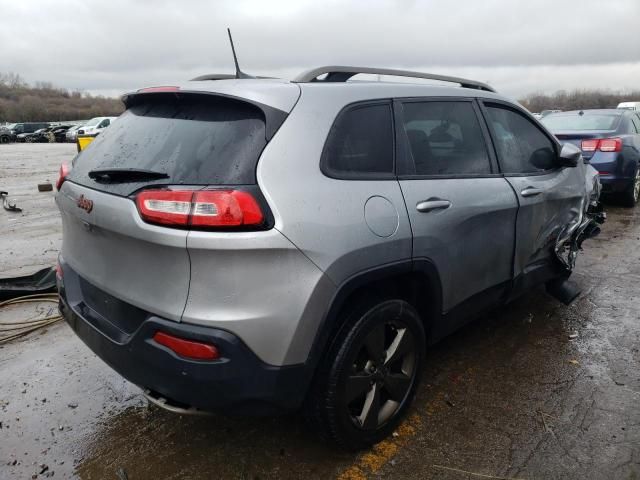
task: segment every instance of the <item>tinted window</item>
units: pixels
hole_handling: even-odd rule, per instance
[[[501,166],[503,173],[533,173],[553,169],[555,165],[556,155],[553,142],[529,120],[522,115],[511,110],[492,106],[488,106],[489,119],[492,128],[495,145],[499,156]]]
[[[472,104],[468,102],[411,102],[403,104],[404,117],[403,122],[415,168],[415,174],[420,175],[486,174],[491,173],[490,163],[481,129]]]
[[[187,95],[179,97],[160,96],[132,106],[75,158],[70,180],[95,188],[126,196],[148,183],[98,183],[88,177],[88,172],[94,169],[115,168],[131,168],[152,170],[167,173],[169,178],[159,181],[154,179],[153,184],[239,185],[256,183],[255,172],[258,159],[266,143],[264,118],[260,109],[244,102],[203,95]]]
[[[600,114],[580,112],[572,112],[570,113],[558,113],[545,116],[541,120],[546,127],[553,132],[591,130],[614,130],[616,129],[621,117],[619,114]]]
[[[630,118],[631,122],[633,125],[633,127],[632,128],[636,131],[631,133],[640,133],[640,118],[636,115],[632,115]]]
[[[389,104],[380,104],[376,105],[367,105],[354,107],[340,114],[333,126],[329,135],[323,156],[323,166],[329,175],[344,176],[381,175],[393,173],[393,134],[391,116],[391,109]]]

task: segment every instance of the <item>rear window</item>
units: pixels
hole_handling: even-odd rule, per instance
[[[566,131],[607,130],[616,130],[621,115],[613,114],[582,114],[576,113],[574,114],[554,114],[543,117],[541,121],[549,130],[557,132]]]
[[[245,102],[207,95],[160,96],[154,94],[150,98],[132,106],[105,130],[84,150],[76,158],[69,179],[80,184],[126,196],[147,184],[233,185],[255,184],[257,160],[266,144],[264,115],[259,108]],[[140,182],[118,183],[99,183],[87,176],[92,169],[114,169],[134,168],[157,171],[168,174],[168,179]]]

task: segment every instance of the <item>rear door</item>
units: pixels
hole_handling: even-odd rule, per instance
[[[428,259],[435,264],[441,279],[443,308],[446,312],[468,300],[474,305],[491,304],[499,298],[511,279],[517,202],[511,187],[498,172],[494,156],[486,143],[486,129],[479,119],[479,110],[474,99],[438,99],[429,100],[421,99],[396,101],[399,156],[399,177],[414,236],[413,255],[414,259]]]
[[[581,216],[585,195],[585,182],[582,168],[559,168],[557,160],[560,145],[535,122],[514,106],[503,102],[485,101],[483,108],[489,127],[502,172],[517,195],[519,206],[517,222],[516,247],[514,262],[514,276],[518,285],[525,286],[547,279],[555,266],[555,243],[560,233]]]
[[[260,109],[246,102],[209,95],[186,95],[144,94],[115,122],[75,158],[73,167],[56,198],[62,214],[63,232],[62,260],[76,272],[97,299],[96,289],[143,309],[174,320],[180,320],[187,299],[190,277],[190,263],[186,245],[188,229],[181,227],[153,225],[142,220],[134,200],[135,194],[147,188],[203,188],[208,185],[254,185],[256,163],[266,143],[265,117]],[[160,176],[128,175],[127,168],[163,173],[164,177]],[[96,176],[89,173],[104,169],[118,170],[122,173]],[[101,307],[99,299],[94,306],[99,312]]]

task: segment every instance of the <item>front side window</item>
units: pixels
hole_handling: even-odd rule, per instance
[[[491,173],[490,162],[483,136],[476,114],[470,102],[442,101],[431,101],[427,102],[408,102],[403,104],[403,122],[416,175],[481,175]]]
[[[329,176],[344,177],[367,177],[392,176],[394,171],[393,158],[393,131],[391,109],[389,103],[370,105],[359,105],[342,112],[337,119],[329,134],[323,155],[322,163],[323,169]]]
[[[512,110],[496,106],[487,106],[488,120],[491,125],[495,145],[503,173],[514,174],[539,173],[555,168],[556,162],[556,154],[553,142],[529,120],[522,115]]]

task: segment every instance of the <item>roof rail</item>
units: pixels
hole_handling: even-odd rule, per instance
[[[343,66],[324,66],[304,72],[292,81],[301,83],[314,82],[345,82],[352,77],[358,74],[373,74],[427,79],[447,82],[458,83],[461,87],[496,92],[492,87],[484,83],[462,78],[442,75],[402,70],[388,69],[365,67]],[[324,74],[328,75],[322,80],[318,79],[317,77]]]

